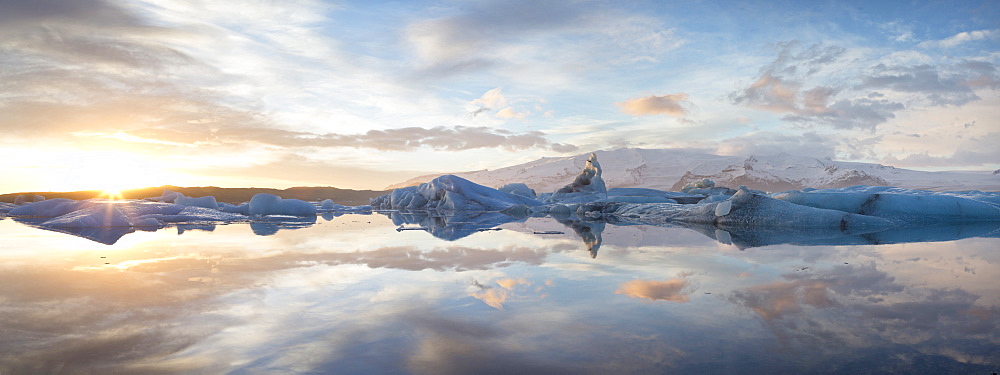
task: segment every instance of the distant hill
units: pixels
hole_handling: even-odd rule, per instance
[[[358,190],[342,189],[331,187],[294,187],[286,189],[258,188],[188,187],[162,186],[126,190],[122,191],[122,197],[128,199],[138,199],[161,196],[165,188],[191,197],[212,196],[216,197],[217,201],[236,204],[250,200],[252,196],[258,193],[268,193],[277,195],[283,198],[291,198],[312,201],[324,199],[332,199],[335,203],[345,205],[361,205],[369,203],[369,199],[388,193],[387,191]],[[101,197],[102,192],[97,190],[89,191],[61,192],[25,192],[4,194],[0,195],[0,202],[13,202],[16,196],[24,194],[35,194],[43,196],[47,199],[58,198],[65,198],[80,200]]]
[[[1000,176],[989,171],[975,172],[923,172],[870,163],[845,162],[784,154],[744,156],[722,156],[675,149],[650,149],[622,148],[614,150],[596,152],[603,171],[603,177],[608,187],[634,187],[676,191],[687,183],[707,177],[722,186],[735,187],[742,185],[755,189],[773,192],[806,188],[832,188],[859,185],[890,186],[937,191],[954,191],[967,190],[1000,191]],[[568,183],[582,170],[589,153],[557,158],[544,158],[518,165],[492,170],[454,173],[459,176],[489,187],[499,187],[507,183],[522,182],[540,193],[554,191]],[[419,184],[430,180],[439,175],[421,176],[386,188],[391,189]]]

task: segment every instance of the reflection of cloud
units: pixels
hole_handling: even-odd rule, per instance
[[[872,265],[864,266],[839,266],[819,272],[800,272],[784,275],[785,280],[750,287],[735,292],[728,298],[731,302],[749,309],[761,318],[767,327],[786,345],[808,344],[812,347],[829,350],[846,345],[874,345],[881,341],[914,346],[916,350],[937,354],[944,354],[961,362],[963,357],[976,358],[975,353],[949,349],[951,353],[940,353],[941,341],[987,339],[1000,333],[996,317],[1000,316],[1000,308],[974,306],[978,297],[962,290],[908,290],[896,283],[894,278]]]
[[[480,300],[490,306],[503,311],[503,305],[512,294],[509,290],[494,288],[485,288],[477,292],[471,294],[471,296]]]
[[[470,294],[473,297],[481,300],[488,305],[499,310],[503,310],[503,305],[509,298],[513,296],[513,291],[518,285],[531,286],[532,283],[523,278],[513,279],[515,278],[507,278],[495,281],[503,289],[484,285],[476,281],[471,284],[479,289],[479,290]],[[534,292],[541,292],[541,287]]]
[[[616,292],[616,294],[623,294],[635,298],[647,299],[651,301],[666,301],[684,303],[689,301],[690,290],[685,293],[684,289],[690,286],[690,282],[684,278],[676,278],[662,281],[650,280],[633,280],[622,284]]]

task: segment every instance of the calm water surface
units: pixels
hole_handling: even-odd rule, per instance
[[[514,373],[940,373],[987,374],[1000,371],[1000,244],[996,228],[955,229],[989,236],[890,244],[737,246],[729,236],[689,229],[600,223],[571,227],[546,217],[498,225],[476,225],[434,231],[402,230],[386,216],[377,214],[319,218],[316,223],[193,225],[126,234],[110,245],[71,235],[43,230],[7,219],[0,220],[0,373],[383,373],[451,374]]]

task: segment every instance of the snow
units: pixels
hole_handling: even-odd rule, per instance
[[[905,188],[938,191],[971,190],[1000,191],[1000,176],[987,171],[977,172],[924,172],[868,163],[845,162],[783,154],[743,156],[722,156],[682,149],[651,149],[621,148],[613,150],[595,152],[604,166],[602,177],[608,188],[646,188],[679,191],[685,184],[707,178],[722,186],[735,187],[743,185],[753,189],[776,192],[806,188],[835,188],[859,185],[885,185]],[[525,183],[537,192],[552,192],[563,186],[580,172],[591,153],[585,153],[568,157],[546,158],[504,168],[453,174],[486,186],[496,187],[511,183]],[[389,189],[426,182],[436,175],[418,177],[389,187]]]

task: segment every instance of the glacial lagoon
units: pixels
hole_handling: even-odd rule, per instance
[[[327,373],[350,374],[397,373],[436,374],[541,373],[722,373],[992,373],[1000,369],[1000,227],[996,223],[902,228],[863,234],[799,230],[724,231],[708,226],[661,226],[537,217],[515,220],[490,215],[447,217],[375,213],[221,224],[189,223],[152,230],[56,232],[9,218],[0,219],[0,373]]]

